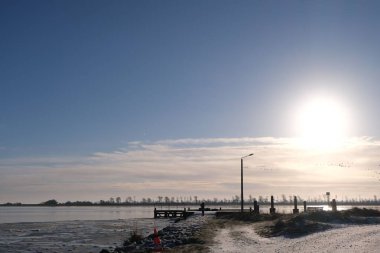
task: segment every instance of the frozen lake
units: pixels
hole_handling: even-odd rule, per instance
[[[55,207],[33,206],[0,206],[0,223],[38,222],[70,221],[77,220],[124,220],[142,218],[152,218],[154,207],[152,206],[87,206],[59,206]],[[293,205],[276,205],[276,211],[280,213],[292,213]],[[184,206],[160,206],[156,209],[183,209]],[[265,213],[269,213],[270,205],[260,205],[260,212]],[[222,206],[222,209],[239,209],[240,206],[235,205],[233,206]],[[338,210],[343,210],[351,208],[353,206],[338,206]],[[380,206],[362,206],[360,207],[372,208],[380,210]],[[301,213],[303,210],[303,205],[297,205]],[[207,207],[219,209],[219,206],[205,206]],[[191,209],[199,208],[199,206],[190,206]],[[246,204],[244,209],[249,209],[250,205]],[[328,210],[328,206],[322,206],[324,210]]]
[[[108,206],[72,207],[63,206],[53,207],[28,206],[10,207],[6,207],[0,207],[0,252],[18,253],[45,252],[71,252],[76,253],[85,252],[98,253],[102,248],[111,249],[117,246],[121,246],[123,242],[129,235],[131,230],[136,230],[143,235],[146,236],[153,232],[154,227],[161,229],[174,222],[167,219],[161,219],[157,220],[153,219],[153,211],[154,207],[112,207]]]
[[[153,218],[153,211],[154,207],[150,206],[123,206],[119,207],[107,206],[60,206],[54,207],[32,206],[2,206],[0,209],[0,223],[32,222],[46,222],[59,221],[82,220],[115,220],[124,219],[147,218]]]

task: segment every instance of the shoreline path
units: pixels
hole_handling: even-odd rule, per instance
[[[277,253],[294,252],[313,253],[332,252],[353,253],[362,252],[371,253],[379,252],[380,246],[380,225],[351,225],[333,229],[293,239],[281,237],[271,238],[264,238],[255,233],[253,225],[236,225],[219,229],[214,239],[213,244],[208,247],[212,253],[231,252],[279,252]]]

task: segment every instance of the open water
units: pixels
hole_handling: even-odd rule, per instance
[[[150,206],[122,206],[118,207],[110,206],[59,206],[55,207],[33,206],[0,206],[0,223],[34,222],[47,222],[60,221],[83,220],[116,220],[125,219],[148,218],[153,218],[153,211],[154,207]]]
[[[33,206],[0,206],[0,223],[38,222],[72,221],[77,220],[124,220],[144,218],[153,218],[154,206],[122,206],[118,207],[114,206],[59,206],[55,207]],[[291,213],[294,207],[291,205],[276,205],[276,211],[280,213]],[[158,206],[157,209],[183,209],[183,206]],[[269,213],[269,205],[263,205],[259,207],[262,213]],[[241,206],[222,206],[221,209],[239,209]],[[353,206],[338,206],[338,210],[343,210],[351,208]],[[380,206],[360,206],[363,207],[380,210]],[[205,206],[207,207],[220,209],[219,206]],[[303,210],[303,206],[299,205],[298,207],[301,213]],[[190,209],[196,209],[200,206],[191,206]],[[329,209],[327,205],[323,207],[325,211]],[[249,209],[249,205],[245,205],[245,209]]]

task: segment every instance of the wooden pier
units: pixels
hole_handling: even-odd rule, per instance
[[[157,218],[182,218],[186,219],[189,216],[195,213],[191,211],[186,211],[186,207],[182,210],[157,210],[155,207],[154,212],[154,216],[155,220]]]

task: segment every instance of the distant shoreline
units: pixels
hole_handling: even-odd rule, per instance
[[[40,203],[41,204],[34,204],[12,203],[6,203],[0,204],[0,206],[5,207],[19,206],[30,207],[34,206],[41,207],[49,207],[72,206],[105,206],[120,207],[124,206],[128,207],[133,206],[144,206],[161,207],[159,206],[168,207],[176,207],[176,206],[180,207],[189,206],[189,207],[200,206],[200,203],[190,203],[186,202],[180,203],[119,203],[121,204],[113,203],[108,203],[104,204],[96,203],[77,203],[73,202],[70,204],[64,203],[60,203],[52,205]],[[375,203],[371,202],[340,202],[336,201],[338,206],[351,206],[355,207],[366,206],[380,206],[380,202]],[[227,206],[233,206],[240,207],[240,203],[207,203],[206,201],[205,206],[222,206],[220,207]],[[306,206],[327,206],[327,203],[321,202],[308,202]],[[288,203],[280,202],[275,204],[275,206],[290,206],[294,203]],[[261,203],[257,203],[262,206],[270,206],[270,203]],[[246,207],[253,206],[253,203],[245,203]]]

